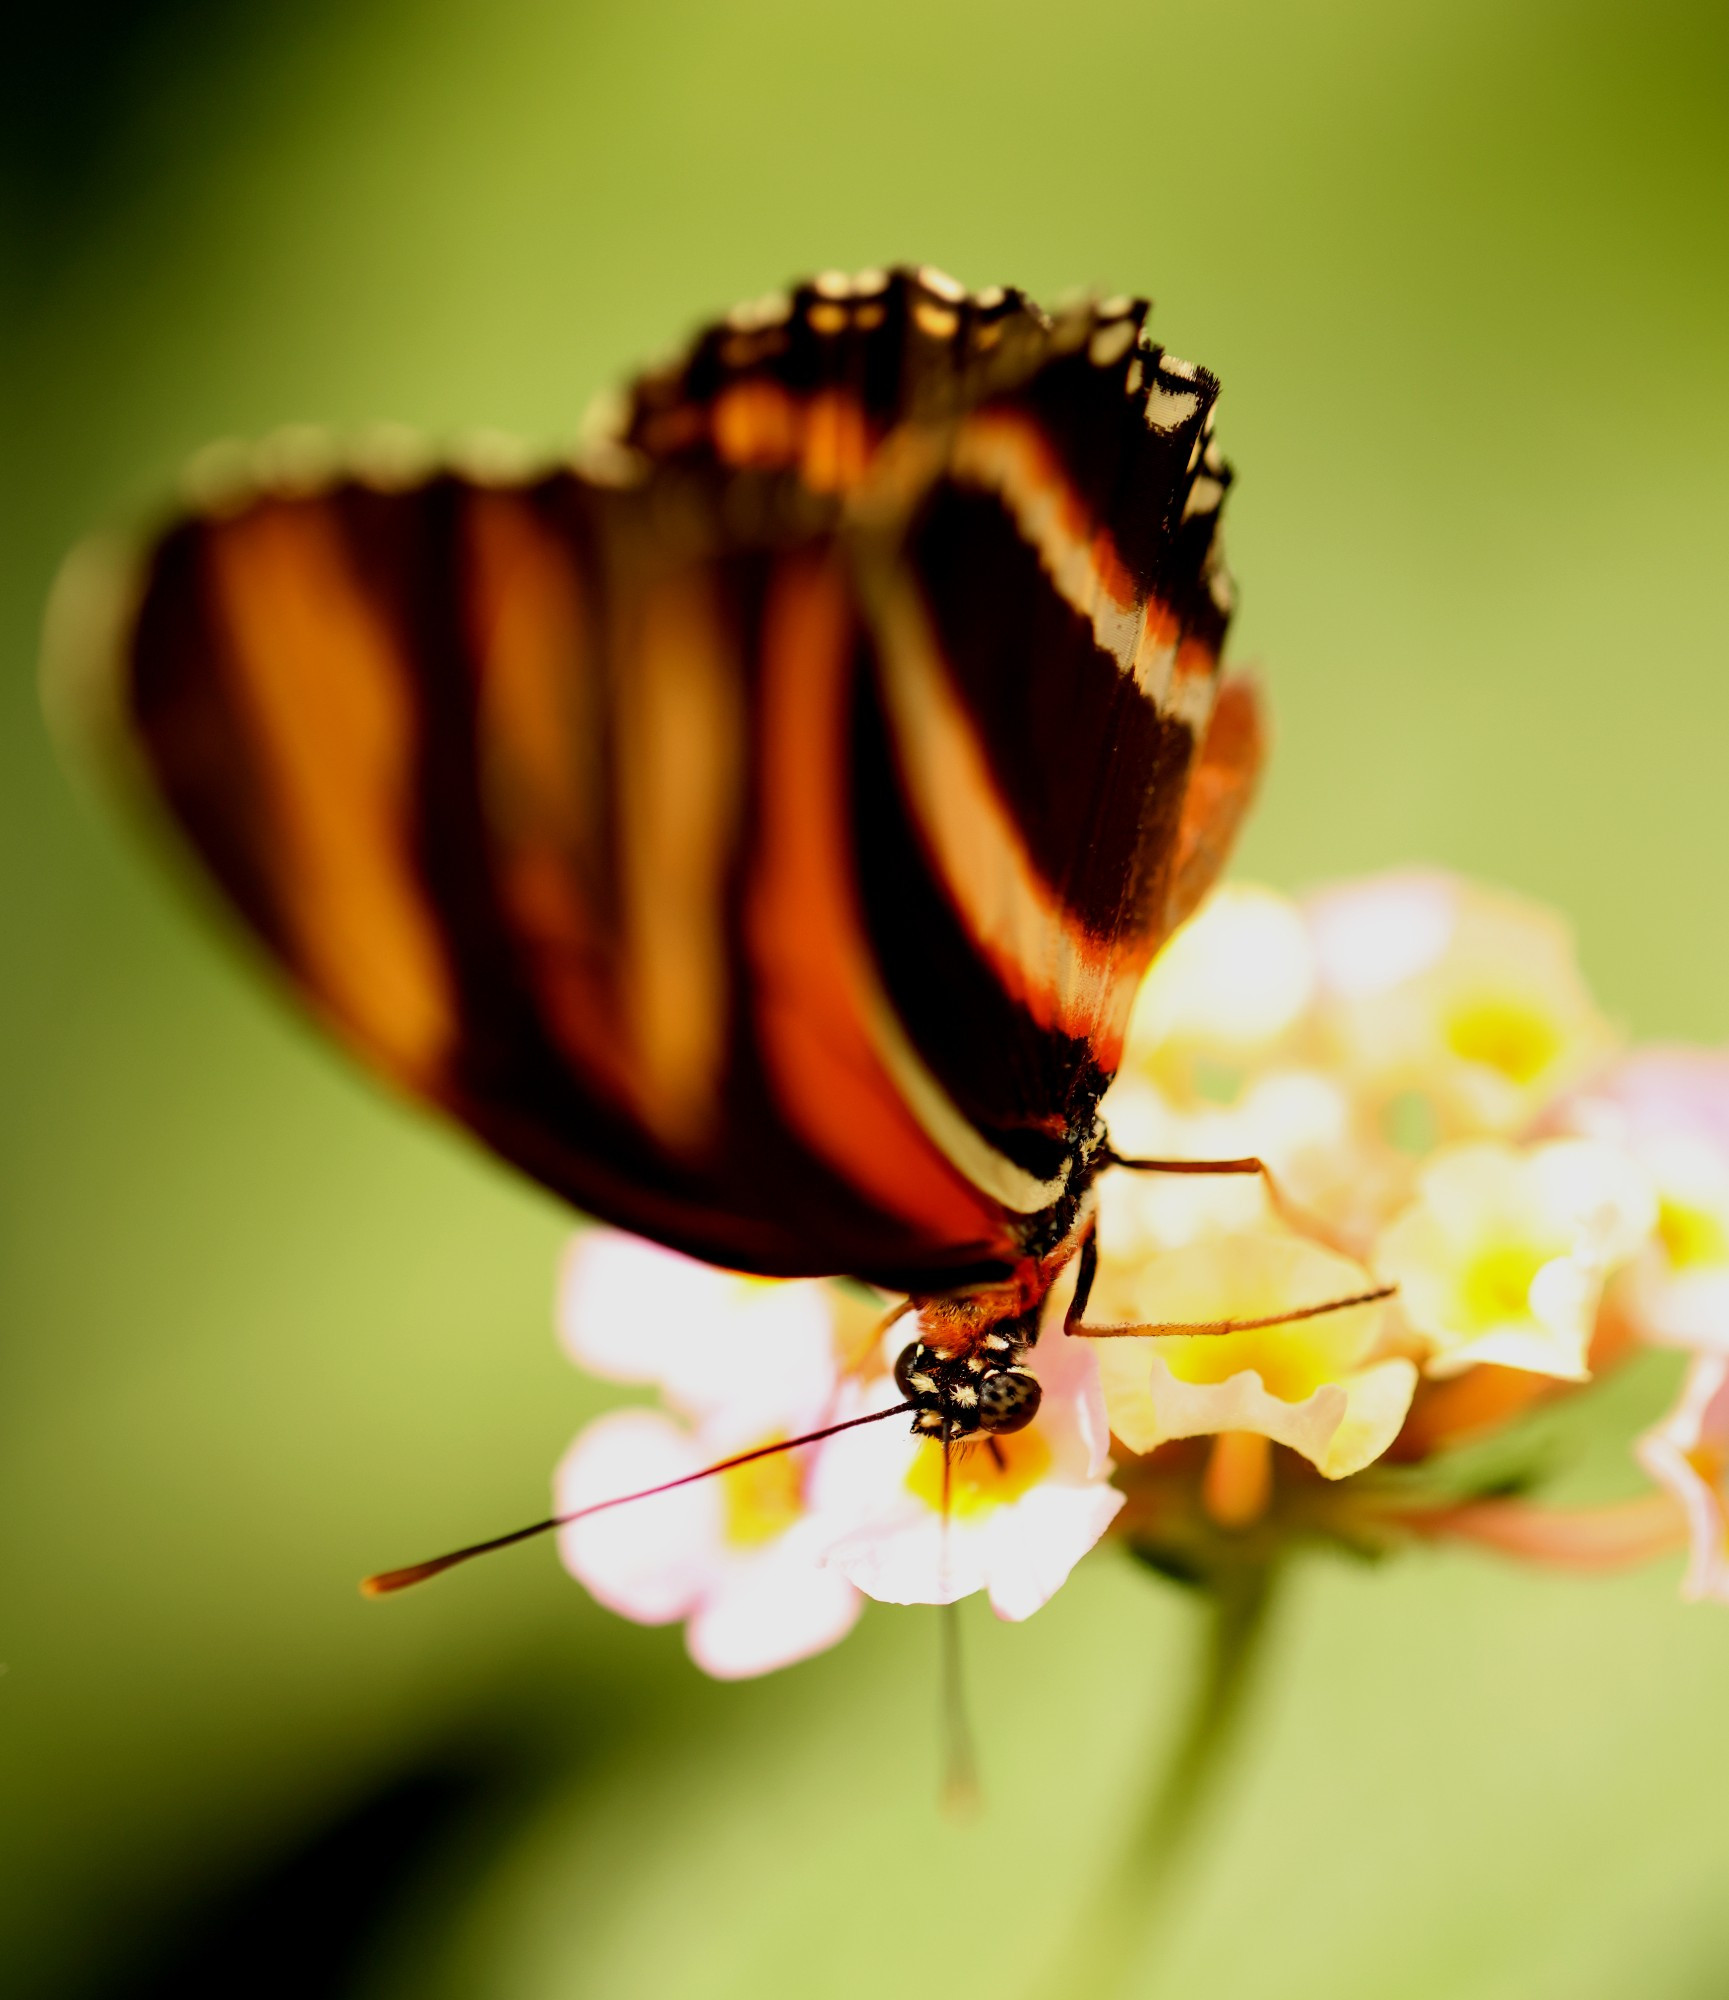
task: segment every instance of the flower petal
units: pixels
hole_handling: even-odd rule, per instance
[[[656,1384],[674,1407],[700,1420],[725,1410],[739,1431],[806,1428],[820,1421],[835,1381],[834,1320],[825,1287],[815,1282],[763,1280],[721,1270],[620,1231],[595,1228],[577,1236],[567,1250],[560,1277],[558,1319],[562,1345],[577,1364],[610,1380]]]
[[[1729,1498],[1726,1494],[1726,1469],[1729,1465],[1729,1358],[1714,1355],[1697,1357],[1690,1368],[1678,1406],[1666,1420],[1640,1440],[1635,1452],[1643,1468],[1679,1501],[1689,1522],[1690,1554],[1681,1594],[1687,1599],[1729,1601]]]
[[[1304,919],[1295,902],[1273,890],[1250,884],[1230,883],[1216,889],[1159,953],[1137,997],[1126,1046],[1125,1067],[1167,1077],[1185,1055],[1240,1061],[1261,1058],[1294,1026],[1306,1008],[1314,985],[1313,953]]]
[[[1248,1431],[1284,1443],[1333,1479],[1359,1470],[1388,1447],[1403,1421],[1417,1377],[1408,1360],[1373,1361],[1384,1314],[1374,1303],[1278,1325],[1229,1334],[1097,1339],[1101,1380],[1112,1432],[1139,1455],[1175,1438]],[[1156,1324],[1265,1317],[1366,1292],[1373,1287],[1369,1273],[1354,1262],[1284,1231],[1269,1231],[1191,1244],[1126,1269],[1109,1268],[1104,1259],[1084,1323]]]
[[[1624,1150],[1585,1140],[1563,1140],[1537,1145],[1526,1155],[1539,1198],[1560,1227],[1570,1227],[1576,1232],[1575,1254],[1601,1268],[1626,1262],[1643,1247],[1657,1221],[1657,1197],[1648,1172]]]
[[[1392,871],[1323,890],[1308,899],[1305,907],[1323,986],[1341,997],[1359,1001],[1398,988],[1436,965],[1444,953],[1456,927],[1460,885],[1456,878],[1438,871]]]
[[[1316,1021],[1337,1065],[1385,1102],[1409,1091],[1420,1092],[1451,1133],[1506,1133],[1522,1128],[1610,1051],[1614,1040],[1578,970],[1571,931],[1557,913],[1513,895],[1435,872],[1403,872],[1320,893],[1306,905],[1322,979]]]
[[[1340,1479],[1352,1475],[1382,1456],[1398,1435],[1408,1413],[1418,1381],[1418,1370],[1413,1362],[1396,1356],[1341,1379],[1347,1398],[1346,1410],[1319,1460],[1313,1461],[1327,1479]]]
[[[716,1561],[720,1538],[720,1498],[710,1480],[606,1511],[558,1530],[559,1553],[566,1568],[602,1605],[641,1624],[663,1624],[686,1617],[700,1599]],[[555,1511],[562,1513],[688,1475],[706,1462],[696,1444],[675,1422],[658,1412],[625,1409],[600,1418],[580,1432],[555,1474]]]
[[[1000,1616],[1022,1619],[1046,1601],[1100,1537],[1123,1500],[1106,1482],[1111,1467],[1098,1361],[1088,1342],[1068,1339],[1049,1325],[1024,1364],[1042,1383],[1044,1399],[1031,1427],[999,1441],[1002,1471],[991,1469],[996,1454],[981,1440],[956,1449],[947,1521],[937,1507],[942,1482],[931,1473],[936,1444],[912,1437],[896,1421],[851,1432],[825,1446],[811,1482],[813,1517],[832,1538],[825,1559],[867,1595],[894,1603],[947,1603],[986,1588]],[[862,1406],[895,1393],[879,1389],[858,1398]]]
[[[984,1525],[989,1544],[984,1563],[986,1585],[993,1610],[1000,1619],[1020,1622],[1045,1605],[1067,1579],[1078,1561],[1098,1543],[1125,1502],[1125,1495],[1106,1484],[1070,1485],[1052,1481],[1036,1489],[1014,1507],[1002,1509]]]
[[[1432,1348],[1427,1372],[1442,1376],[1485,1361],[1571,1380],[1583,1380],[1605,1274],[1637,1251],[1655,1222],[1655,1202],[1648,1178],[1628,1157],[1598,1142],[1560,1139],[1521,1149],[1500,1141],[1475,1141],[1443,1149],[1420,1174],[1416,1201],[1383,1229],[1374,1253],[1375,1268],[1398,1285],[1404,1320]]]
[[[1729,1161],[1729,1049],[1656,1043],[1631,1050],[1566,1102],[1559,1114],[1566,1125],[1586,1135],[1637,1148],[1647,1141],[1683,1136],[1700,1139]]]
[[[1206,1239],[1149,1257],[1117,1259],[1102,1245],[1094,1286],[1081,1323],[1087,1329],[1156,1327],[1272,1317],[1370,1292],[1376,1284],[1368,1270],[1353,1260],[1277,1227]],[[1177,1376],[1211,1381],[1249,1366],[1289,1401],[1302,1398],[1317,1384],[1363,1364],[1377,1344],[1383,1316],[1379,1304],[1364,1304],[1293,1322],[1231,1334],[1166,1337],[1159,1342]],[[1123,1338],[1094,1338],[1102,1359]]]
[[[1348,1393],[1339,1380],[1322,1383],[1303,1399],[1290,1402],[1270,1394],[1259,1373],[1249,1368],[1219,1381],[1191,1383],[1173,1374],[1156,1341],[1114,1341],[1105,1360],[1107,1402],[1114,1432],[1128,1448],[1142,1455],[1168,1440],[1231,1431],[1255,1432],[1287,1446],[1320,1466],[1348,1410]],[[1131,1378],[1122,1384],[1128,1394],[1116,1394],[1119,1375]]]
[[[964,1530],[951,1521],[946,1539],[928,1508],[904,1505],[882,1510],[873,1521],[832,1544],[825,1560],[861,1592],[877,1601],[898,1604],[946,1604],[983,1590],[988,1580],[988,1547],[978,1530]]]
[[[689,1621],[685,1639],[692,1658],[703,1671],[719,1679],[744,1679],[787,1666],[837,1644],[855,1625],[863,1603],[857,1591],[840,1573],[821,1564],[821,1544],[796,1528],[760,1554],[726,1565]]]

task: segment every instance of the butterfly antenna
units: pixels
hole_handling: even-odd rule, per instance
[[[684,1487],[766,1457],[810,1445],[863,1426],[906,1413],[915,1406],[909,1401],[810,1431],[797,1437],[754,1448],[674,1479],[557,1514],[524,1527],[409,1566],[367,1576],[360,1585],[363,1596],[380,1597],[409,1588],[468,1561],[552,1531],[595,1514]]]

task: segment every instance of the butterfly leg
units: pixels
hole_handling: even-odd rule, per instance
[[[1065,1313],[1064,1324],[1064,1335],[1071,1335],[1076,1332],[1090,1298],[1097,1271],[1098,1261],[1096,1235],[1090,1227],[1079,1251],[1075,1288]]]
[[[1107,1149],[1104,1164],[1132,1171],[1176,1175],[1229,1177],[1255,1175],[1260,1178],[1274,1212],[1292,1231],[1342,1255],[1352,1255],[1348,1246],[1329,1227],[1290,1199],[1267,1163],[1254,1155],[1218,1160],[1186,1160],[1159,1158],[1127,1158]]]
[[[1085,1338],[1218,1336],[1301,1322],[1360,1305],[1376,1303],[1396,1295],[1397,1286],[1385,1285],[1287,1312],[1258,1318],[1102,1327],[1080,1325],[1097,1269],[1096,1240],[1090,1232],[1080,1252],[1081,1262],[1074,1295],[1065,1318],[1065,1333]],[[1256,1155],[1212,1161],[1128,1158],[1109,1152],[1106,1163],[1129,1170],[1203,1176],[1260,1176],[1276,1213],[1296,1232],[1344,1254],[1351,1254],[1326,1228],[1287,1200],[1267,1164]]]
[[[1070,1332],[1087,1339],[1128,1338],[1215,1337],[1299,1323],[1355,1307],[1379,1303],[1396,1295],[1398,1286],[1384,1283],[1368,1290],[1269,1315],[1196,1322],[1171,1322],[1071,1327]]]
[[[857,1380],[867,1376],[878,1366],[884,1337],[904,1317],[915,1309],[915,1301],[908,1296],[892,1306],[843,1343],[845,1356],[840,1372],[843,1379]]]

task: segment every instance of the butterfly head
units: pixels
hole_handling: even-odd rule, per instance
[[[1036,1332],[1037,1311],[1019,1318],[1000,1320],[968,1338],[927,1326],[922,1337],[909,1344],[898,1357],[893,1374],[898,1387],[912,1407],[914,1434],[961,1440],[977,1436],[1003,1435],[1026,1428],[1038,1414],[1043,1391],[1036,1377],[1019,1366]]]

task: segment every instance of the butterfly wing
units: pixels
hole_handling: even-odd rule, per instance
[[[1011,289],[972,294],[926,270],[828,278],[740,309],[670,368],[637,384],[617,426],[627,446],[688,462],[792,469],[815,491],[844,491],[871,658],[853,714],[856,867],[875,961],[899,1025],[942,1086],[939,1121],[958,1147],[965,1127],[1036,1175],[1054,1175],[1089,1131],[1100,1088],[1116,1066],[1131,997],[1154,950],[1221,866],[1254,786],[1261,734],[1253,689],[1237,687],[1210,728],[1231,594],[1216,524],[1231,476],[1211,435],[1217,381],[1150,339],[1144,300],[1087,302],[1051,319]]]
[[[1184,921],[1196,908],[1222,872],[1254,796],[1267,752],[1266,720],[1255,680],[1239,673],[1222,684],[1190,778],[1177,831],[1165,917],[1167,930]]]
[[[1144,683],[1098,640],[1101,622],[1163,618],[1184,526],[1168,493],[1140,511],[1147,476],[1122,444],[1124,383],[1111,403],[1064,388],[1062,366],[1088,351],[1009,294],[980,306],[904,273],[871,292],[810,288],[795,306],[705,335],[674,382],[645,381],[602,461],[507,480],[470,470],[268,475],[175,522],[129,565],[76,564],[58,594],[54,650],[81,657],[137,767],[234,905],[323,1021],[365,1059],[576,1205],[715,1261],[779,1274],[843,1269],[921,1288],[1001,1270],[1063,1189],[1065,1143],[1114,1062],[1125,996],[1163,929],[1177,829],[1203,706],[1171,697],[1190,632],[1179,612]],[[1056,519],[1085,510],[1097,574],[1139,564],[1116,611],[1076,619],[1072,543],[1026,537],[1051,501],[1022,463],[1036,443],[1061,470]],[[1016,557],[1014,616],[956,566]],[[1206,662],[1183,685],[1209,691],[1221,617],[1211,590]],[[978,496],[1011,528],[1014,546],[983,548]],[[1158,447],[1166,469],[1206,448],[1185,438]],[[1114,508],[1129,556],[1102,552]]]

